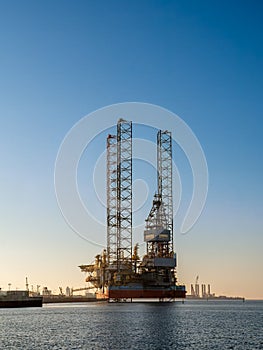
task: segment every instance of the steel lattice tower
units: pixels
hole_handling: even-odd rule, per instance
[[[108,135],[107,140],[107,261],[108,265],[112,267],[117,261],[117,207],[117,139],[116,135]]]
[[[158,180],[158,195],[161,195],[163,209],[165,213],[167,223],[167,227],[170,231],[170,238],[169,249],[172,253],[173,249],[173,200],[172,177],[172,141],[171,132],[159,130],[157,136],[157,158]]]
[[[107,142],[107,261],[109,269],[118,271],[131,269],[132,257],[132,123],[121,119],[117,123],[117,135],[108,135]]]
[[[117,123],[117,260],[118,264],[117,268],[119,272],[122,269],[131,269],[132,261],[132,123],[121,119]]]

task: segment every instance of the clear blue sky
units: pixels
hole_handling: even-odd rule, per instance
[[[54,289],[61,285],[83,285],[83,278],[76,265],[91,261],[98,248],[92,246],[73,233],[64,221],[57,206],[53,182],[54,165],[58,148],[66,133],[79,119],[98,108],[118,102],[137,101],[160,105],[179,115],[192,129],[198,138],[206,154],[210,177],[208,200],[202,216],[189,235],[176,237],[180,280],[188,285],[193,282],[198,273],[203,283],[211,283],[217,293],[263,298],[262,268],[263,224],[262,185],[263,171],[262,158],[263,140],[262,103],[263,81],[263,6],[261,1],[110,1],[28,1],[0,0],[0,116],[1,120],[0,225],[1,234],[0,257],[0,287],[6,288],[9,281],[15,287],[23,287],[25,276],[34,284],[46,285]]]

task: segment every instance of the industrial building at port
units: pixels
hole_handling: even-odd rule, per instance
[[[211,285],[209,284],[201,284],[201,289],[200,291],[200,286],[198,282],[199,278],[199,276],[197,276],[195,282],[195,284],[191,284],[190,290],[191,288],[191,294],[188,295],[189,298],[211,298],[215,297],[215,294],[211,294]]]

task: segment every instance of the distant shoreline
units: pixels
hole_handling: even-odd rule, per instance
[[[208,301],[211,300],[235,300],[244,301],[247,299],[244,297],[236,297],[224,296],[220,296],[202,297],[197,297],[189,295],[186,295],[186,300]]]

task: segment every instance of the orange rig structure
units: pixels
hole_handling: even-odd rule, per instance
[[[161,301],[179,298],[185,298],[186,291],[184,285],[178,285],[176,278],[176,255],[174,251],[173,232],[173,205],[172,182],[172,143],[171,132],[159,130],[157,136],[157,176],[158,190],[154,197],[152,207],[146,221],[146,226],[144,232],[144,240],[146,244],[146,254],[141,260],[138,254],[138,243],[132,250],[132,122],[119,119],[117,126],[117,135],[108,135],[107,140],[107,247],[101,255],[97,255],[94,264],[79,266],[82,272],[87,273],[86,282],[90,283],[90,288],[96,288],[98,297],[114,301],[121,301],[135,298],[157,298]]]

